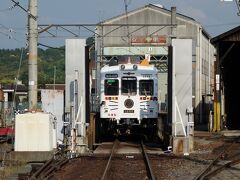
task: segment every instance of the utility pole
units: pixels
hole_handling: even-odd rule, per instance
[[[28,34],[29,50],[28,67],[29,89],[28,96],[29,94],[29,110],[36,110],[37,106],[37,83],[38,85],[37,76],[37,71],[38,73],[37,66],[37,60],[38,54],[37,50],[38,34],[37,14],[37,0],[29,0],[28,20]]]
[[[238,10],[238,11],[237,15],[240,16],[240,0],[235,0]]]

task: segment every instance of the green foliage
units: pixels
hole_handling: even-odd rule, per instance
[[[38,82],[39,86],[41,86],[45,84],[50,84],[54,83],[54,70],[56,67],[56,74],[55,83],[64,84],[65,78],[65,53],[64,49],[48,49],[44,50],[42,49],[38,49]],[[22,50],[20,49],[8,50],[10,49],[0,49],[0,83],[5,84],[9,84],[14,83],[17,76],[21,58],[21,54]],[[22,63],[21,61],[20,71],[18,79],[21,80],[26,86],[28,83],[28,59],[27,50],[24,50],[22,56]]]

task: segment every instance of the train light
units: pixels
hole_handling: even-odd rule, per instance
[[[126,69],[125,68],[125,65],[121,65],[120,68],[122,70]]]
[[[136,70],[137,70],[137,65],[133,65],[133,69]]]
[[[118,97],[112,97],[112,100],[118,100]]]

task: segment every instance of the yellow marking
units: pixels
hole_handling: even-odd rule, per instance
[[[221,116],[220,111],[221,107],[220,109],[220,102],[214,102],[214,122],[213,131],[216,132],[220,131],[221,126],[220,119]]]
[[[143,66],[149,66],[149,61],[146,59],[145,59],[141,61],[140,65]]]

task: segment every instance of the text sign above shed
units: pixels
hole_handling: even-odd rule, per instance
[[[131,44],[152,44],[165,45],[167,42],[167,37],[165,36],[132,36],[130,40]]]

